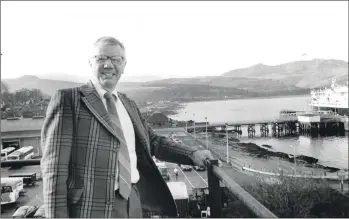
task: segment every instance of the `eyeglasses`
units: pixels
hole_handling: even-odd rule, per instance
[[[110,59],[112,63],[118,66],[125,64],[125,62],[126,62],[124,58],[120,56],[113,56],[99,55],[95,55],[97,56],[93,56],[97,62],[101,64],[105,64],[106,63],[108,59]]]

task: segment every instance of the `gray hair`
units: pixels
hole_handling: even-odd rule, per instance
[[[106,45],[119,45],[125,52],[125,48],[123,44],[123,43],[120,42],[120,41],[113,37],[109,36],[105,36],[100,38],[94,43],[94,47],[101,46],[101,45],[105,46]]]

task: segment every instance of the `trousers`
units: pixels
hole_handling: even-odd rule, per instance
[[[141,218],[143,217],[141,203],[140,198],[139,191],[136,184],[132,184],[132,189],[129,197],[128,200],[125,199],[120,195],[118,190],[115,191],[115,199],[112,213],[112,217],[115,218]]]

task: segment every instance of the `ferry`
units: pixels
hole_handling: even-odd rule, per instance
[[[309,105],[310,105],[313,111],[331,111],[340,116],[342,121],[345,125],[345,130],[348,131],[349,129],[348,125],[349,123],[349,114],[348,91],[348,82],[344,85],[340,85],[336,83],[336,78],[333,78],[330,88],[312,89],[311,92],[311,97]]]

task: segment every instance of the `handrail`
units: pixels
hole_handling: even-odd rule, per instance
[[[40,165],[40,160],[42,159],[29,159],[27,160],[9,160],[1,161],[1,167],[5,167],[18,166],[27,166],[36,165]]]
[[[207,168],[208,182],[210,203],[211,217],[217,218],[222,216],[222,201],[221,197],[222,197],[220,185],[220,181],[224,183],[234,196],[244,203],[245,206],[254,213],[257,217],[268,218],[276,218],[276,216],[257,200],[247,192],[234,181],[227,175],[218,167],[218,160],[206,160],[205,164]],[[40,165],[41,159],[31,159],[27,160],[13,160],[1,161],[1,167],[19,166],[23,166]]]
[[[263,205],[233,180],[225,173],[218,167],[218,160],[206,160],[205,163],[207,170],[209,191],[210,203],[211,216],[215,218],[222,217],[221,192],[219,184],[220,181],[225,184],[235,197],[242,201],[245,206],[254,213],[257,217],[266,218],[278,218],[274,214]]]

